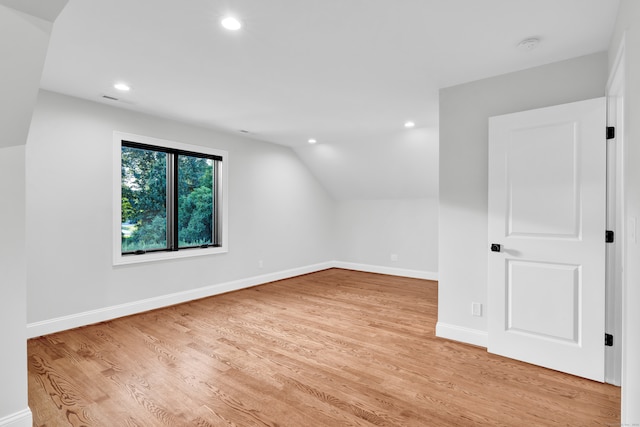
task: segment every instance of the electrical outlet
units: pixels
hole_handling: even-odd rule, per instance
[[[264,267],[264,263],[263,260],[259,259],[261,260],[258,260],[258,268],[262,268]]]
[[[399,254],[391,254],[390,256],[390,260],[393,262],[397,262],[399,258],[398,255]]]
[[[472,314],[473,316],[482,317],[482,303],[472,302]]]

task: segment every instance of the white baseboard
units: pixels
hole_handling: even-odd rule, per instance
[[[321,263],[257,276],[256,276],[185,291],[103,308],[27,324],[27,339],[101,322],[181,303],[267,283],[332,268],[338,268],[431,280],[437,280],[437,273],[423,271],[402,269],[335,261]]]
[[[0,427],[32,427],[33,423],[32,418],[32,413],[29,408],[27,408],[19,412],[0,418]]]
[[[270,282],[319,271],[334,267],[332,262],[321,263],[237,280],[176,293],[169,294],[118,305],[103,308],[27,324],[27,338],[32,338],[96,323],[190,301],[259,285]]]
[[[367,272],[383,274],[405,277],[438,281],[438,273],[426,271],[396,268],[390,267],[355,263],[338,261],[334,261],[333,266],[339,268]]]
[[[488,344],[488,333],[484,331],[447,324],[441,322],[437,322],[436,327],[436,336],[482,347],[487,348]]]

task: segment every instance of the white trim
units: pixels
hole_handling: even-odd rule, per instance
[[[26,409],[10,415],[0,418],[0,427],[31,427],[33,424],[32,417],[32,413],[28,407]]]
[[[113,265],[115,266],[126,265],[167,260],[193,257],[219,254],[229,252],[225,247],[197,248],[177,251],[165,252],[153,252],[141,255],[135,255],[123,256],[120,252],[120,242],[117,249],[114,253]]]
[[[334,267],[337,268],[383,274],[405,277],[438,281],[438,273],[420,270],[414,270],[372,265],[338,261],[334,261]]]
[[[113,131],[113,174],[112,178],[113,192],[112,208],[113,212],[113,241],[112,245],[113,251],[113,266],[149,262],[188,257],[219,254],[228,252],[228,204],[229,156],[227,151],[216,149],[210,147],[191,145],[173,141],[115,131]],[[162,147],[202,153],[222,157],[222,197],[220,214],[222,222],[222,245],[217,247],[168,252],[154,252],[142,255],[123,256],[121,252],[121,157],[122,140],[135,142]]]
[[[331,262],[317,264],[236,280],[186,291],[169,294],[118,305],[27,324],[27,338],[32,338],[96,323],[190,301],[211,296],[264,284],[270,282],[328,269],[333,267]]]
[[[628,91],[626,84],[627,76],[626,53],[626,30],[622,35],[614,61],[609,74],[606,92],[608,96],[614,93],[621,98],[620,102],[621,110],[616,112],[616,141],[620,142],[617,148],[616,176],[618,181],[616,206],[620,229],[616,230],[616,236],[623,238],[618,244],[619,250],[619,257],[616,268],[621,270],[616,272],[619,279],[620,298],[616,300],[617,315],[621,316],[620,327],[621,358],[620,363],[621,401],[621,425],[637,425],[638,419],[632,419],[636,411],[638,399],[638,389],[632,370],[627,367],[636,363],[637,354],[630,350],[629,344],[631,331],[635,331],[637,327],[631,325],[629,321],[629,313],[637,311],[634,303],[628,296],[630,285],[625,267],[629,262],[628,248],[632,239],[628,238],[626,226],[635,227],[635,223],[626,223],[631,219],[628,215],[626,182],[627,152],[628,131],[625,126],[628,111],[624,111],[628,101],[625,98]]]
[[[449,339],[486,348],[488,345],[488,332],[449,324],[437,322],[436,327],[436,335],[437,337]]]
[[[608,184],[607,207],[607,229],[615,231],[615,242],[607,245],[606,308],[606,332],[614,336],[614,347],[605,347],[605,382],[620,386],[622,381],[623,305],[623,291],[624,285],[623,264],[625,257],[626,234],[624,192],[624,98],[625,76],[625,35],[623,34],[619,48],[609,74],[606,91],[607,101],[607,126],[614,126],[616,131],[615,138],[607,143],[608,156],[607,175]]]

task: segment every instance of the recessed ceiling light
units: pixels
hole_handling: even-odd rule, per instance
[[[242,23],[236,18],[231,16],[227,16],[221,20],[221,25],[226,29],[231,31],[235,31],[239,30],[242,26]]]
[[[130,90],[131,89],[129,85],[128,85],[124,83],[120,82],[115,84],[114,83],[114,88],[120,91],[121,91],[125,92]]]
[[[309,144],[313,144],[317,143],[317,140],[312,138],[308,140],[308,142]]]
[[[415,127],[415,123],[412,121],[408,121],[404,123],[404,127],[407,128],[411,128]]]

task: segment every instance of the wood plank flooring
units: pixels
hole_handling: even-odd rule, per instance
[[[29,370],[29,404],[34,416],[34,426],[316,426],[553,426],[619,426],[620,389],[489,354],[483,349],[434,337],[437,314],[437,286],[436,282],[333,269],[30,340],[28,344]]]

